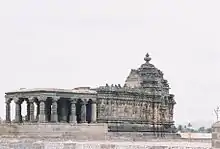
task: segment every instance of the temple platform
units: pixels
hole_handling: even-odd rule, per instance
[[[177,139],[181,138],[175,133],[165,133],[163,137],[161,137],[152,132],[109,132],[109,129],[107,124],[105,123],[86,124],[81,124],[59,123],[21,123],[15,124],[17,123],[14,123],[10,124],[1,124],[0,127],[0,137],[3,138],[14,138],[25,139],[56,140],[72,140],[83,141],[87,140],[88,141],[106,140],[119,141],[117,140],[124,141],[145,141],[151,139],[159,139],[157,138],[166,139]]]
[[[30,124],[26,123],[22,124],[23,123],[19,124],[1,124],[0,127],[0,134],[1,138],[32,138],[49,139],[47,138],[54,139],[58,138],[61,139],[82,140],[105,140],[105,137],[108,131],[108,128],[106,124],[75,124],[77,125],[66,123],[56,123],[58,124],[52,123],[38,123]]]

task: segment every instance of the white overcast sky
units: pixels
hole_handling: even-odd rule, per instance
[[[177,104],[175,108],[175,119],[177,123],[199,120],[215,120],[213,109],[220,104],[219,100],[220,80],[220,15],[220,0],[82,0],[78,1],[48,0],[40,0],[34,1],[26,0],[20,1],[14,0],[0,0],[0,65],[1,71],[0,84],[1,105],[0,116],[4,117],[5,113],[4,96],[4,92],[20,88],[38,88],[42,87],[63,88],[73,88],[79,86],[89,86],[94,87],[107,84],[123,84],[131,69],[137,68],[144,62],[143,58],[148,51],[151,55],[153,64],[163,71],[171,86],[171,93],[175,94]]]

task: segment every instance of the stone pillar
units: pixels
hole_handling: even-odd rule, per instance
[[[8,99],[6,102],[6,123],[10,123],[11,122],[10,109],[11,109],[10,106],[10,101]]]
[[[22,121],[21,110],[21,103],[19,101],[15,101],[15,121],[16,123],[20,123]]]
[[[47,122],[46,121],[46,117],[45,108],[45,104],[47,97],[43,96],[39,96],[41,97],[38,97],[38,99],[40,103],[40,107],[39,120],[37,120],[41,123]]]
[[[58,116],[57,109],[58,111],[57,102],[60,98],[61,97],[59,97],[53,97],[52,102],[51,116],[51,122],[57,123],[58,121]]]
[[[29,99],[29,111],[30,117],[29,115],[30,121],[30,122],[34,122],[35,121],[34,112],[34,98],[32,97],[30,98]]]
[[[30,103],[30,122],[34,122],[35,121],[34,112],[34,102],[30,102],[29,105]]]
[[[60,122],[66,123],[68,119],[68,110],[67,101],[66,100],[62,100],[59,102],[60,106],[59,105],[60,109],[59,108],[60,111]]]
[[[51,116],[51,109],[52,103],[51,103],[47,100],[45,103],[45,110],[46,122],[49,122],[51,119],[50,120]]]
[[[81,109],[81,123],[86,123],[86,108],[87,100],[85,99],[81,101],[83,102],[80,104],[82,104]]]
[[[71,98],[70,102],[71,104],[71,113],[69,117],[69,122],[71,123],[75,123],[73,124],[77,123],[76,118],[76,103],[77,99],[75,98]]]
[[[27,116],[26,114],[25,119],[28,123],[30,120],[30,104],[27,100]]]
[[[96,116],[97,113],[96,102],[97,101],[92,101],[91,110],[91,121],[92,123],[96,123],[97,114]]]
[[[36,103],[37,105],[36,119],[35,117],[36,121],[39,121],[40,108],[40,102],[39,101]]]

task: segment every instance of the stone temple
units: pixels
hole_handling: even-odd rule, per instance
[[[174,129],[173,112],[175,103],[174,95],[169,93],[169,86],[167,80],[163,78],[163,73],[152,64],[150,62],[151,58],[147,53],[144,59],[145,63],[140,66],[140,68],[131,70],[123,86],[119,85],[106,85],[95,88],[83,87],[72,89],[50,89],[48,88],[22,89],[5,93],[6,113],[6,123],[15,124],[36,124],[54,124],[65,123],[78,126],[82,124],[87,124],[87,125],[103,123],[108,125],[108,132],[147,132],[155,134],[171,133],[176,130]],[[27,103],[27,115],[22,116],[21,111],[23,101]],[[11,118],[11,102],[15,102],[15,118]]]

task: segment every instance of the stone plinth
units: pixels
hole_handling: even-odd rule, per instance
[[[73,125],[65,123],[63,124],[50,124],[46,123],[46,124],[42,123],[42,124],[11,124],[0,125],[0,136],[6,138],[37,138],[41,139],[42,138],[59,138],[66,139],[71,138],[69,139],[84,140],[104,140],[108,129],[106,124],[81,124]]]
[[[188,142],[186,140],[176,139],[164,139],[146,138],[144,134],[122,133],[111,133],[107,132],[108,128],[106,124],[76,124],[74,125],[65,123],[63,124],[57,124],[53,123],[49,124],[42,123],[36,124],[27,124],[4,124],[0,125],[0,149],[7,149],[11,148],[16,149],[21,149],[25,148],[29,149],[54,149],[52,148],[61,149],[79,149],[77,148],[86,149],[135,149],[135,148],[142,149],[165,149],[169,148],[176,149],[184,148],[191,149],[211,149],[211,142],[198,141],[194,141]],[[138,140],[130,140],[132,137],[143,138]],[[111,137],[116,137],[114,138],[118,140],[111,140]],[[125,141],[124,137],[129,139]]]

